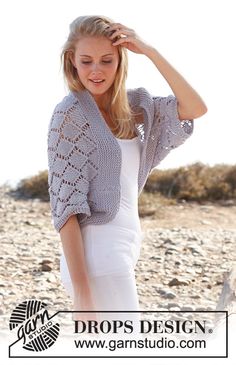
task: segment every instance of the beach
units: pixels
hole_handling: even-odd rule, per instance
[[[224,275],[235,265],[236,259],[236,206],[229,203],[224,206],[219,206],[212,204],[184,203],[166,206],[160,210],[159,218],[154,220],[149,216],[140,218],[143,234],[142,246],[139,260],[135,269],[140,305],[140,310],[158,310],[162,311],[175,310],[215,310],[222,289]],[[73,304],[70,297],[66,293],[60,278],[59,263],[62,247],[59,234],[55,230],[52,224],[49,202],[43,202],[38,199],[23,200],[9,193],[10,188],[3,184],[0,189],[0,233],[1,237],[0,294],[0,329],[2,333],[9,331],[9,318],[16,305],[25,300],[32,299],[44,301],[53,312],[60,310],[73,310]]]

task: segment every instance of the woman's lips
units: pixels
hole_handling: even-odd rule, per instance
[[[90,81],[95,85],[100,85],[106,80],[102,79],[104,80],[100,79],[96,79],[96,80],[89,79],[89,81]]]

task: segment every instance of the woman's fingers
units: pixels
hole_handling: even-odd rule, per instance
[[[109,38],[112,42],[113,47],[114,46],[118,46],[120,45],[135,53],[144,54],[150,49],[150,45],[141,39],[136,33],[134,29],[129,28],[124,25],[120,23],[112,23],[108,28],[109,32],[113,32],[112,33],[109,37]]]
[[[86,310],[90,311],[95,311],[96,307],[90,290],[87,286],[86,288],[81,288],[81,292],[80,293],[75,295],[74,300],[73,307],[75,311],[77,310],[86,311]],[[82,320],[97,320],[97,313],[95,312],[79,312],[77,313],[73,313],[73,319]]]
[[[134,34],[134,30],[123,25],[119,23],[116,23],[109,27],[109,31],[113,31],[113,34],[109,37],[112,39],[120,35],[120,36],[125,35],[129,35],[127,36]]]
[[[122,38],[126,38],[131,37],[135,34],[131,31],[127,30],[126,31],[120,30],[115,31],[109,38],[111,39],[111,40],[119,36]]]

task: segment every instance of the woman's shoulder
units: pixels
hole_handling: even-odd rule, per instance
[[[152,96],[146,88],[142,87],[138,87],[138,88],[127,89],[127,93],[130,103],[136,106],[143,106],[147,103],[151,101],[152,101]]]
[[[143,110],[145,110],[149,118],[152,118],[154,111],[154,107],[153,98],[146,88],[142,87],[137,87],[139,88],[128,89],[127,92],[128,97],[131,108],[137,113],[136,123],[138,124],[144,122],[143,114]]]
[[[68,112],[75,103],[76,102],[76,98],[74,96],[72,92],[70,92],[62,98],[55,106],[53,112]]]
[[[127,91],[128,96],[134,97],[140,95],[145,94],[149,94],[146,88],[142,87],[139,87],[135,88],[128,88]]]
[[[50,123],[54,127],[58,128],[63,121],[67,120],[67,121],[72,117],[73,117],[74,113],[79,114],[79,107],[76,99],[72,92],[70,92],[62,98],[54,107],[51,118]]]

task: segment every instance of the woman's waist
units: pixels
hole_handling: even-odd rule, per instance
[[[142,236],[142,232],[140,222],[138,222],[135,224],[131,224],[127,225],[125,221],[124,224],[118,223],[115,219],[110,222],[103,224],[89,224],[81,228],[84,239],[90,239],[92,233],[94,238],[98,241],[98,240],[111,239],[111,238],[117,241],[121,240],[136,241],[141,241]]]

